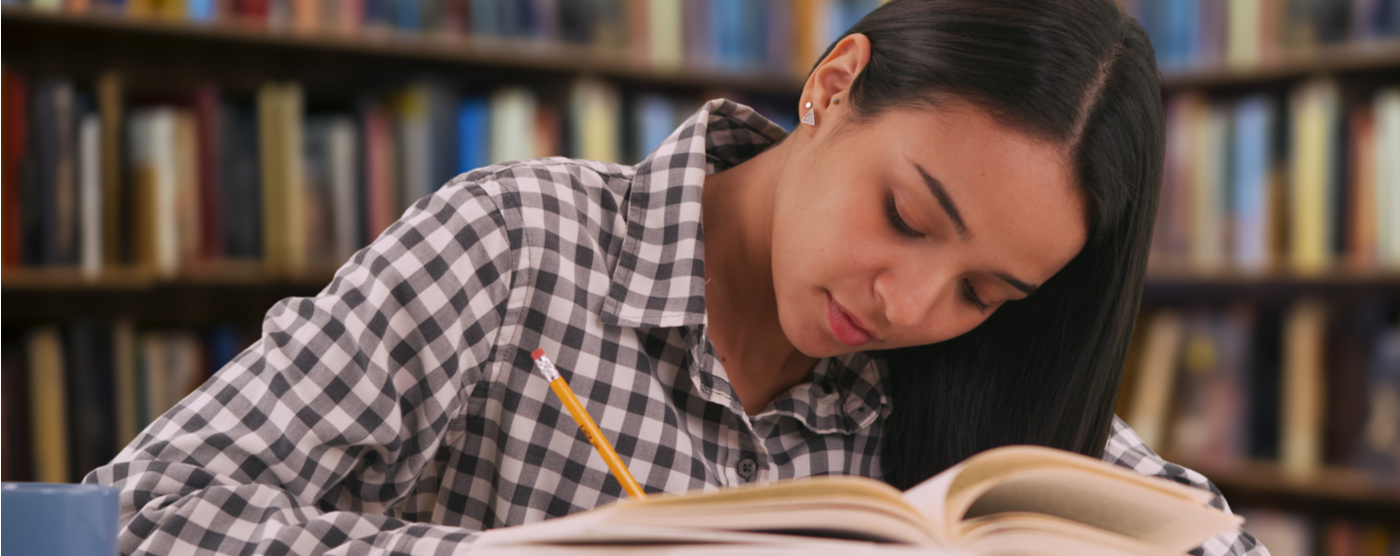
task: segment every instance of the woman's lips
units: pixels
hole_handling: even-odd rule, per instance
[[[870,333],[859,326],[836,302],[833,296],[828,292],[828,319],[831,330],[836,339],[847,346],[856,347],[865,344],[872,338]]]

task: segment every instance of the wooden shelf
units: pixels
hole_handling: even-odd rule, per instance
[[[1203,474],[1219,487],[1234,507],[1262,505],[1275,506],[1291,506],[1299,509],[1345,507],[1357,512],[1390,516],[1391,521],[1400,518],[1400,480],[1383,481],[1376,476],[1357,470],[1338,468],[1322,468],[1313,473],[1305,474],[1288,473],[1275,462],[1248,460],[1230,465],[1222,465],[1169,459]]]
[[[1149,272],[1144,292],[1144,301],[1177,302],[1284,301],[1310,296],[1332,299],[1368,300],[1378,297],[1400,299],[1400,271],[1359,271],[1337,270],[1310,274],[1287,272],[1245,272],[1225,271],[1213,273],[1187,272]]]
[[[423,33],[370,32],[352,36],[326,33],[311,34],[262,29],[235,23],[206,24],[95,14],[75,15],[6,6],[1,10],[6,59],[57,56],[64,60],[46,67],[58,67],[92,58],[128,58],[157,54],[156,64],[172,61],[188,47],[221,59],[242,58],[296,64],[301,71],[316,72],[318,63],[328,61],[369,70],[378,66],[431,67],[476,73],[502,71],[512,74],[543,74],[558,77],[593,75],[625,82],[675,88],[734,90],[797,95],[805,80],[799,77],[769,70],[738,72],[705,67],[658,68],[625,51],[599,49],[588,45]],[[115,51],[132,51],[126,57]],[[204,65],[214,61],[205,56]]]
[[[324,287],[333,276],[335,268],[315,269],[297,273],[272,273],[255,261],[223,262],[186,270],[168,276],[144,269],[122,267],[105,269],[98,275],[92,276],[70,267],[5,269],[0,275],[0,291],[49,291],[72,290],[127,292],[167,287],[232,287],[255,288],[280,287]]]
[[[1390,76],[1400,76],[1400,40],[1389,40],[1321,46],[1309,51],[1287,53],[1276,60],[1268,61],[1252,67],[1233,67],[1223,64],[1163,72],[1161,83],[1163,90],[1176,90],[1196,88],[1221,88],[1262,85],[1287,81],[1314,75],[1335,74],[1384,74]]]

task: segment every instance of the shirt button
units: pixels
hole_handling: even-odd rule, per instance
[[[757,475],[757,465],[753,458],[744,458],[738,463],[737,471],[740,477],[746,481],[752,480]]]

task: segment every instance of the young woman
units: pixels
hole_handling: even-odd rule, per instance
[[[267,315],[261,338],[87,480],[122,487],[123,553],[446,553],[471,543],[475,532],[583,511],[622,496],[621,488],[531,365],[530,351],[545,348],[648,492],[677,492],[821,474],[858,474],[906,488],[983,449],[1020,442],[1059,447],[1208,489],[1205,477],[1161,460],[1111,413],[1141,289],[1162,167],[1163,131],[1156,70],[1148,38],[1111,0],[894,0],[875,10],[830,47],[808,78],[797,109],[805,121],[791,135],[744,106],[720,98],[708,102],[637,166],[556,158],[503,163],[465,173],[410,208],[399,221],[342,267],[321,295],[280,301]],[[1208,554],[1265,553],[1248,534],[1215,538],[1200,550]]]

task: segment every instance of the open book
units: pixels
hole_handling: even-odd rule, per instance
[[[476,546],[669,544],[702,543],[753,545],[819,538],[869,541],[954,549],[975,554],[1103,554],[1180,555],[1215,535],[1238,530],[1243,519],[1206,505],[1212,493],[1141,474],[1082,455],[1036,446],[1011,446],[985,451],[903,493],[879,481],[858,477],[813,477],[704,493],[653,496],[641,501],[624,500],[587,512],[531,525],[486,531]]]

